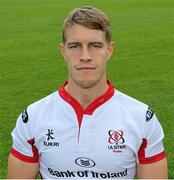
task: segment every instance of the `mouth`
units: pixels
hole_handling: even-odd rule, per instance
[[[96,69],[96,67],[92,66],[84,66],[80,67],[76,67],[76,70],[86,72],[92,71]]]

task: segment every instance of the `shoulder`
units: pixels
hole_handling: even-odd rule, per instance
[[[138,100],[123,93],[117,90],[116,89],[114,96],[114,100],[115,106],[117,106],[121,111],[124,115],[125,116],[130,118],[126,118],[126,121],[129,125],[131,121],[132,122],[133,122],[135,126],[137,126],[141,127],[146,126],[146,123],[152,119],[153,119],[154,115],[155,115],[153,110],[146,104]]]
[[[114,96],[115,100],[114,100],[117,104],[117,106],[119,106],[125,114],[130,114],[128,115],[132,118],[130,119],[135,122],[135,124],[142,126],[147,124],[151,124],[157,120],[158,121],[156,116],[154,112],[151,107],[143,102],[140,101],[121,92],[117,90],[116,89]],[[151,122],[152,123],[147,123],[147,122]]]
[[[31,104],[27,107],[27,111],[30,115],[31,113],[33,114],[44,111],[47,109],[52,107],[52,105],[53,107],[55,103],[58,102],[59,98],[59,95],[57,91],[55,92],[54,92],[47,96]]]
[[[24,123],[29,125],[34,126],[40,123],[45,121],[46,117],[50,112],[51,110],[56,109],[60,101],[60,98],[58,92],[56,91],[45,97],[27,106],[27,108],[23,111],[19,117],[21,117]]]
[[[135,112],[139,113],[137,112],[144,113],[148,110],[148,105],[132,97],[117,90],[115,90],[114,99],[115,97],[115,102],[116,102],[122,107],[128,109],[126,110],[132,112],[137,111]]]

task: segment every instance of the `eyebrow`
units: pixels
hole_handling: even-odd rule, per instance
[[[93,42],[88,43],[90,44],[94,44],[103,45],[103,43],[101,42],[95,41]]]
[[[73,45],[81,44],[83,43],[76,41],[78,42],[70,42],[66,45],[70,46]],[[87,44],[94,44],[103,45],[103,43],[98,41],[92,41]]]
[[[70,42],[66,45],[69,46],[73,45],[82,44],[79,42]]]

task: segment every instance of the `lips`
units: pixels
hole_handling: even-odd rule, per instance
[[[76,70],[87,71],[93,70],[96,69],[94,66],[79,66],[81,67],[76,67]]]

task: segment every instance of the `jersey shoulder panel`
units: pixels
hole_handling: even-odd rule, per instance
[[[56,102],[60,102],[56,99],[58,99],[58,94],[56,91],[48,96],[28,106],[19,116],[16,122],[16,126],[13,130],[12,133],[13,145],[11,153],[18,158],[24,161],[29,162],[37,162],[38,160],[38,153],[37,149],[38,143],[37,145],[38,140],[38,136],[40,133],[40,129],[44,126],[48,127],[47,126],[49,122],[49,118],[47,118],[48,115],[50,111],[50,109],[55,106]]]
[[[140,120],[142,118],[144,120],[145,115],[148,108],[148,107],[149,106],[144,103],[138,100],[123,93],[117,90],[115,92],[115,99],[117,103],[121,106],[126,109],[127,112],[131,113],[132,116],[139,119]]]
[[[42,110],[46,108],[47,108],[47,106],[53,103],[57,100],[59,96],[57,91],[55,92],[54,92],[47,96],[33,103],[28,106],[28,110],[32,113],[35,113],[37,111]]]
[[[120,114],[122,114],[123,118],[124,121],[128,132],[134,132],[135,135],[136,133],[137,138],[137,142],[141,143],[142,139],[144,135],[146,124],[146,113],[148,109],[148,106],[145,104],[117,90],[116,90],[113,99],[115,108],[119,109]],[[136,147],[139,148],[139,145]]]
[[[47,115],[51,113],[51,111],[55,110],[55,106],[58,107],[59,103],[59,95],[57,91],[29,105],[27,108],[28,120],[29,118],[28,123],[29,123],[33,133],[33,135],[34,137],[37,132],[39,126],[40,128],[41,124],[45,124],[45,122],[49,120],[45,117],[47,117]]]
[[[137,158],[138,158],[140,163],[151,163],[160,160],[160,159],[165,157],[164,154],[164,149],[162,141],[164,137],[164,135],[163,130],[160,123],[152,109],[145,104],[125,94],[118,91],[117,90],[115,97],[115,102],[116,100],[123,110],[124,114],[128,114],[126,119],[127,129],[130,135],[131,133],[136,134],[136,136],[137,137],[132,138],[132,142],[134,138],[135,138],[137,143],[138,142],[137,146],[138,154],[136,154]]]

